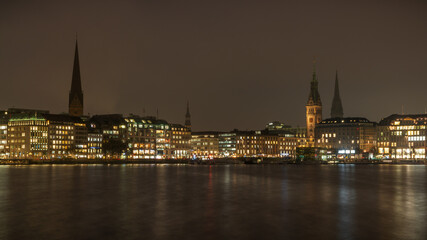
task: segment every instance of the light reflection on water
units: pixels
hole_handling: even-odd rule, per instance
[[[296,166],[227,166],[147,165],[47,165],[43,166],[0,166],[0,239],[426,239],[427,213],[427,166],[383,165]]]

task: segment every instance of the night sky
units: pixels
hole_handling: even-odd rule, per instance
[[[401,113],[403,104],[405,113],[424,113],[426,107],[427,67],[427,1],[401,0],[321,1],[317,0],[269,1],[199,1],[158,0],[144,1],[36,1],[2,0],[0,4],[0,79],[1,83],[0,110],[11,107],[45,109],[55,113],[67,112],[76,34],[78,34],[81,74],[85,101],[85,114],[130,113],[142,115],[144,107],[147,115],[155,115],[158,107],[160,118],[175,123],[184,123],[186,100],[190,101],[193,130],[262,129],[268,122],[277,120],[295,126],[305,126],[305,109],[313,68],[313,57],[315,56],[324,118],[329,117],[334,85],[335,71],[339,73],[341,97],[345,116],[361,116],[375,121],[394,113]]]

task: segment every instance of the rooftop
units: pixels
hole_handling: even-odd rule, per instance
[[[330,118],[322,120],[319,124],[319,125],[336,124],[345,124],[364,123],[374,123],[365,118],[361,117],[348,117],[346,118]]]
[[[403,121],[408,120],[417,122],[415,123],[418,124],[423,124],[423,125],[427,124],[427,114],[394,114],[382,119],[379,123],[379,125],[389,125],[394,122],[397,121]]]

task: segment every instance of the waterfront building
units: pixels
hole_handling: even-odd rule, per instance
[[[294,157],[296,149],[291,148],[290,146],[303,147],[307,147],[307,141],[306,137],[307,129],[298,127],[292,127],[283,123],[276,121],[267,124],[265,130],[269,134],[275,134],[279,136],[279,141],[281,146],[280,149],[281,151],[280,156],[290,156]]]
[[[95,128],[99,129],[102,134],[103,142],[103,149],[105,157],[108,158],[151,159],[157,159],[172,158],[174,150],[171,147],[171,131],[170,124],[163,120],[157,119],[154,117],[141,117],[136,115],[132,115],[125,117],[119,114],[113,114],[111,115],[98,115],[94,116],[89,120],[89,124]],[[182,150],[178,152],[182,155]],[[187,135],[185,138],[189,138],[188,133]]]
[[[8,116],[7,111],[0,111],[0,158],[3,159],[8,158],[9,154],[9,152],[7,142],[7,132]]]
[[[67,115],[51,114],[43,114],[35,112],[22,113],[12,114],[8,122],[7,132],[8,146],[11,158],[31,158],[35,159],[50,158],[54,159],[63,158],[87,158],[87,133],[86,128],[83,122],[80,118]]]
[[[427,114],[407,114],[403,115],[393,114],[381,120],[378,125],[377,134],[377,157],[383,159],[412,160],[426,160],[426,155],[427,141],[426,143],[427,133],[426,129],[427,123]]]
[[[316,145],[319,148],[330,150],[328,158],[349,159],[359,159],[366,158],[364,159],[372,158],[375,150],[376,142],[376,123],[372,122],[365,118],[357,117],[353,117],[349,118],[332,118],[321,121],[317,126],[315,131]],[[330,159],[322,159],[326,161]]]
[[[76,38],[75,50],[74,63],[73,67],[72,80],[71,89],[69,93],[69,114],[72,116],[82,116],[83,114],[83,104],[84,106],[83,98],[83,94],[81,82],[80,68],[79,64],[78,45],[77,40]]]
[[[307,135],[306,135],[308,142],[309,147],[314,147],[315,139],[315,130],[316,124],[320,123],[322,120],[322,104],[318,90],[318,77],[317,79],[315,68],[313,71],[313,79],[312,77],[310,92],[308,100],[306,106],[306,119]]]
[[[237,142],[236,149],[238,158],[239,157],[256,157],[261,154],[260,142],[260,136],[256,135],[255,131],[248,131],[244,133],[239,135]]]
[[[51,159],[60,158],[72,158],[77,157],[73,155],[74,151],[74,134],[75,136],[74,122],[71,120],[69,115],[67,116],[61,115],[47,114],[43,116],[45,121],[48,128],[48,147],[47,158],[53,158]],[[32,127],[36,130],[39,127]]]
[[[172,158],[182,159],[183,158],[190,158],[191,156],[191,133],[190,129],[186,127],[179,124],[172,124],[170,125],[171,129],[170,134],[171,137],[170,142],[172,153],[171,151]]]
[[[124,157],[127,148],[126,137],[127,133],[126,126],[126,122],[121,114],[108,114],[106,115],[97,115],[93,116],[88,120],[89,132],[97,132],[102,134],[102,150],[104,158],[111,159],[116,159]]]
[[[296,139],[297,137],[298,144],[297,142],[297,147],[308,147],[308,140],[306,136],[307,131],[306,128],[302,128],[296,127],[298,128],[293,128],[293,130],[292,130],[295,134]]]
[[[279,139],[278,135],[262,134],[262,132],[260,131],[256,131],[255,141],[249,141],[256,144],[251,147],[256,149],[252,149],[252,151],[256,156],[267,157],[278,157],[279,149]],[[251,146],[248,140],[247,142],[249,147]],[[250,151],[251,151],[251,148],[246,149]]]
[[[210,159],[215,158],[219,156],[219,140],[218,135],[219,137],[220,132],[208,131],[206,132],[192,132],[191,139],[191,144],[192,148],[193,158],[208,159]]]
[[[331,118],[343,118],[344,114],[343,113],[343,109],[339,91],[338,74],[336,71],[335,87],[334,91],[334,95],[332,103],[331,112]]]
[[[231,136],[223,138],[221,146],[222,150],[222,155],[231,154],[235,157],[251,157],[257,155],[260,151],[257,142],[257,136],[255,136],[255,131],[234,131]],[[229,138],[231,143],[234,143],[235,138],[235,146],[234,144],[229,147],[225,144],[227,141]]]
[[[264,134],[260,131],[247,131],[246,134],[242,134],[238,137],[237,144],[237,157],[277,157],[278,153],[278,135],[270,135]]]
[[[37,158],[35,159],[47,158],[48,150],[48,128],[46,119],[39,114],[23,113],[21,114],[15,114],[9,119],[8,124],[7,135],[10,158],[16,159],[19,158]]]
[[[301,144],[302,139],[298,137],[293,134],[279,134],[279,139],[278,137],[279,145],[279,151],[278,155],[282,158],[295,159],[297,155],[296,156],[296,151],[298,147],[302,146],[306,146],[303,144],[305,143]]]
[[[78,159],[84,159],[88,157],[87,151],[88,143],[88,130],[86,124],[82,119],[78,117],[74,117],[74,136],[75,142],[74,140],[75,154],[75,158]]]
[[[282,132],[272,131],[272,132],[267,129],[260,131],[241,131],[237,138],[236,151],[236,157],[262,157],[281,158],[285,158],[294,159],[296,155],[296,149],[298,146],[298,139],[293,132],[285,131],[280,131]]]
[[[219,133],[219,147],[220,157],[243,157],[249,154],[256,154],[254,150],[253,152],[251,146],[252,142],[256,147],[257,145],[252,141],[247,141],[247,139],[253,139],[256,131],[242,131],[235,129],[233,131],[225,133]]]
[[[127,135],[126,133],[127,151],[128,157],[132,159],[155,159],[157,155],[156,150],[156,130],[154,124],[154,119],[144,119],[140,117],[135,115],[131,115],[131,116],[124,118],[126,125]]]
[[[45,120],[48,127],[48,151],[47,157],[52,159],[59,158],[68,158],[83,159],[87,158],[87,129],[85,123],[78,117],[74,117],[69,115],[51,114],[44,114],[42,115]],[[32,127],[36,129],[37,131],[37,127]]]
[[[156,142],[156,158],[160,159],[163,158],[171,158],[172,156],[172,150],[170,146],[170,126],[168,122],[164,120],[158,119],[153,119],[154,122]]]
[[[232,158],[240,157],[262,157],[285,158],[294,159],[296,156],[296,148],[300,146],[305,138],[305,133],[298,132],[302,137],[297,136],[296,129],[276,121],[267,124],[265,130],[247,131],[240,131],[236,129],[230,132],[219,133],[219,157],[234,157]]]
[[[222,157],[236,157],[237,155],[237,137],[241,135],[241,131],[239,131],[236,129],[232,131],[224,133],[219,133],[218,139],[219,149],[219,156]]]
[[[19,123],[20,126],[15,128],[15,127],[10,128],[9,123],[12,116],[35,116],[43,114],[47,114],[50,112],[46,110],[25,109],[21,108],[10,108],[5,111],[1,111],[2,127],[3,139],[1,140],[1,144],[4,150],[2,156],[6,158],[13,158],[33,156],[30,150],[29,137],[29,130],[25,127],[26,121]],[[39,151],[36,152],[44,156],[48,153],[43,151]],[[10,134],[9,134],[10,129],[14,131]],[[14,122],[10,125],[16,125]],[[10,149],[12,144],[12,150]],[[32,139],[36,142],[37,140]],[[36,145],[32,147],[37,147]],[[3,136],[6,135],[6,138]]]
[[[87,140],[88,144],[87,151],[88,159],[102,159],[103,157],[102,143],[103,137],[102,133],[94,129],[89,127],[88,130],[88,136]]]

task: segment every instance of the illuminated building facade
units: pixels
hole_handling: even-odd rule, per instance
[[[224,133],[219,133],[219,137],[218,141],[219,147],[219,153],[220,157],[236,157],[237,155],[237,139],[241,134],[241,132],[237,130],[233,130],[235,131]]]
[[[8,158],[9,156],[9,151],[7,143],[7,132],[8,120],[8,116],[7,111],[0,111],[0,158],[3,159]]]
[[[128,153],[130,158],[135,159],[154,159],[158,156],[157,152],[156,143],[156,132],[155,119],[144,119],[138,116],[133,115],[125,118],[126,124],[127,133]]]
[[[7,129],[8,135],[8,145],[11,158],[29,158],[38,159],[49,158],[53,159],[64,158],[87,158],[87,133],[86,128],[80,118],[67,115],[45,114],[34,112],[36,113],[25,113],[13,114],[9,120]]]
[[[170,141],[172,153],[171,152],[172,158],[182,159],[183,158],[190,158],[191,156],[191,134],[190,129],[186,127],[179,124],[171,124],[171,129],[170,134],[171,138]]]
[[[330,157],[336,156],[339,159],[353,159],[372,158],[375,151],[376,141],[376,123],[372,122],[365,118],[355,117],[351,118],[332,118],[321,121],[317,126],[315,131],[316,139],[316,147],[332,150]]]
[[[237,157],[264,157],[281,158],[285,158],[294,159],[298,145],[298,138],[294,134],[288,133],[290,134],[281,133],[279,134],[275,133],[271,133],[267,131],[252,131],[242,135],[238,136],[237,145]]]
[[[87,151],[88,159],[101,159],[103,158],[102,143],[102,133],[95,131],[91,130],[93,131],[88,132],[88,138],[87,140],[88,144]]]
[[[237,157],[253,157],[257,156],[261,154],[260,145],[260,140],[259,136],[256,135],[255,131],[248,131],[244,132],[240,132],[240,133],[237,139],[236,149]]]
[[[279,137],[276,135],[267,135],[261,134],[261,131],[255,132],[239,136],[237,143],[237,156],[242,157],[278,157],[279,149]]]
[[[278,142],[279,140],[279,157],[293,159],[297,158],[296,157],[296,150],[300,145],[300,143],[301,139],[294,135],[279,135]]]
[[[320,123],[322,120],[322,104],[318,90],[318,78],[317,78],[315,70],[313,72],[313,78],[311,82],[311,85],[309,97],[306,106],[306,121],[307,135],[308,143],[309,147],[314,147],[315,139],[315,130],[316,124]]]
[[[427,144],[426,140],[427,134],[426,130],[427,122],[427,114],[413,114],[401,115],[395,114],[381,120],[378,125],[377,134],[377,157],[383,159],[412,160],[426,160],[426,152]]]
[[[48,154],[48,123],[44,117],[37,113],[33,114],[29,113],[27,114],[17,114],[11,117],[8,122],[7,135],[8,145],[10,156],[10,158],[14,159],[21,158],[34,158],[38,159],[43,158],[47,158]]]
[[[172,150],[170,144],[170,140],[171,136],[170,131],[170,125],[164,120],[156,119],[154,124],[155,128],[156,138],[156,152],[157,158],[171,158],[172,156]]]
[[[202,159],[210,159],[215,158],[219,156],[219,140],[218,135],[219,137],[220,132],[215,132],[209,131],[211,132],[192,132],[191,138],[191,142],[193,157],[199,158]]]
[[[153,117],[140,117],[136,115],[131,115],[128,117],[124,117],[119,114],[113,114],[111,115],[97,115],[92,117],[89,121],[89,126],[96,129],[102,134],[103,144],[103,151],[106,158],[111,158],[115,159],[119,158],[138,159],[156,159],[173,158],[174,149],[171,148],[171,129],[170,124],[163,120],[157,119]],[[182,148],[178,153],[182,154]],[[183,139],[188,138],[188,135]]]
[[[285,158],[294,159],[296,156],[296,148],[305,144],[305,131],[301,132],[303,129],[292,128],[279,122],[274,122],[267,124],[265,130],[249,131],[240,131],[236,129],[230,132],[222,133],[219,134],[219,153],[220,157],[262,157]]]
[[[154,117],[140,117],[132,114],[131,116],[124,118],[126,125],[126,139],[125,141],[128,145],[127,154],[129,158],[138,159],[159,159],[172,158],[171,139],[171,131],[170,124],[164,120],[158,119]]]
[[[81,118],[75,117],[74,118],[74,136],[75,142],[74,140],[75,154],[75,158],[80,159],[80,158],[84,159],[88,157],[87,153],[88,141],[88,130],[85,122],[80,119]]]
[[[267,124],[264,133],[271,135],[278,135],[279,147],[278,157],[289,158],[295,159],[296,155],[296,148],[301,147],[307,147],[307,142],[306,135],[307,131],[306,128],[301,128],[297,127],[295,128],[276,121]]]
[[[102,134],[102,152],[104,158],[109,159],[117,159],[121,158],[125,156],[126,148],[126,134],[127,136],[126,122],[123,117],[119,114],[110,114],[106,115],[96,115],[91,117],[88,121],[87,126],[89,127],[88,131]]]
[[[52,159],[59,158],[87,158],[87,132],[86,127],[82,120],[77,117],[73,117],[69,115],[47,114],[43,114],[43,117],[47,123],[48,129],[48,152],[47,157]],[[33,128],[37,129],[36,127]]]

